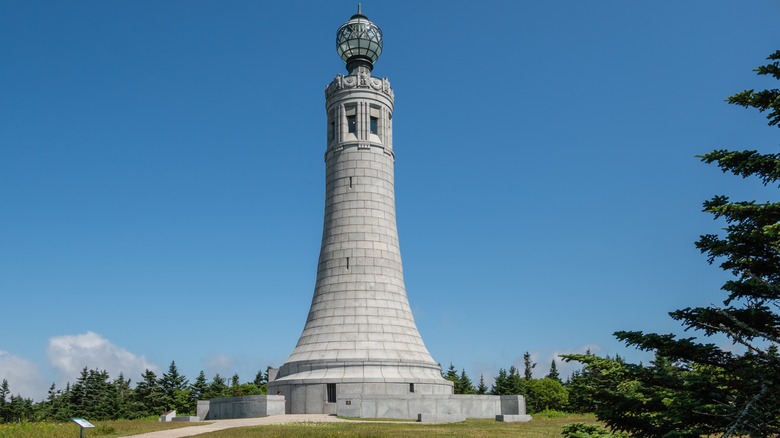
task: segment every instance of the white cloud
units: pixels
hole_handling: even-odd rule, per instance
[[[39,373],[39,370],[37,365],[27,360],[4,351],[0,351],[0,380],[7,379],[12,394],[15,395],[19,394],[26,398],[32,398],[38,402],[46,397],[48,386],[43,380]]]
[[[138,381],[142,373],[147,369],[159,373],[159,367],[147,361],[146,356],[138,356],[112,343],[98,334],[88,331],[86,334],[58,336],[50,338],[47,351],[50,363],[58,372],[63,379],[72,382],[77,378],[83,368],[104,370],[108,372],[112,379],[123,373],[125,377]]]

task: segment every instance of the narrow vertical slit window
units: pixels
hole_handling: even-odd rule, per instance
[[[350,261],[348,256],[346,259],[346,269],[349,270],[350,268]]]
[[[353,134],[357,135],[357,106],[354,104],[350,104],[344,106],[347,126],[347,132]]]
[[[415,391],[415,387],[414,383],[410,383],[409,386],[409,391],[410,393],[414,393]]]
[[[369,109],[369,126],[370,134],[374,135],[379,136],[380,123],[381,109],[379,106],[371,105]]]
[[[349,180],[349,189],[352,189],[353,185],[353,179],[350,175]]]
[[[326,384],[327,392],[327,402],[330,403],[337,403],[336,384]]]
[[[356,116],[354,115],[350,115],[352,116],[347,116],[347,118],[348,132],[351,133],[355,134],[357,131],[357,127]]]
[[[328,115],[327,139],[329,142],[334,140],[335,138],[335,113],[334,111],[330,111]]]

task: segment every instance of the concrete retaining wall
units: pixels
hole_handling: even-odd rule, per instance
[[[198,401],[197,414],[202,420],[245,418],[263,417],[273,415],[281,415],[285,414],[285,397],[274,395],[254,395],[250,396],[222,398],[217,398],[206,401]]]
[[[399,394],[393,395],[384,394],[380,395],[346,395],[337,399],[337,415],[348,417],[375,418],[394,418],[418,420],[420,414],[424,414],[432,418],[438,415],[458,416],[468,418],[489,418],[494,419],[498,415],[525,415],[525,399],[521,396],[461,395],[433,395]]]

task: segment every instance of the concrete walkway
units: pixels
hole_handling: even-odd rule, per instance
[[[279,424],[305,422],[344,422],[349,420],[340,419],[334,416],[319,414],[293,414],[291,415],[279,415],[264,417],[240,419],[218,420],[209,420],[210,424],[153,432],[131,436],[141,438],[176,438],[193,436],[209,432],[239,427],[245,427],[261,425]]]

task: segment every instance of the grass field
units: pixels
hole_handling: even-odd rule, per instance
[[[201,423],[162,423],[156,419],[134,420],[98,421],[91,422],[97,427],[90,429],[85,429],[85,437],[116,437],[132,435],[161,430],[185,427]],[[0,424],[0,438],[56,438],[79,437],[79,426],[72,422],[59,423],[41,422],[34,423],[20,423]]]
[[[296,423],[284,425],[272,425],[232,429],[200,435],[197,437],[220,438],[296,438],[300,437],[309,438],[322,437],[326,438],[417,437],[464,437],[468,438],[497,437],[561,438],[561,428],[567,424],[578,422],[590,424],[598,424],[593,415],[559,414],[538,414],[530,423],[502,423],[491,420],[469,420],[463,423],[434,424],[378,422],[368,423]],[[120,437],[167,429],[191,426],[200,423],[164,423],[148,420],[126,420],[95,422],[96,428],[85,430],[85,437]],[[79,428],[75,423],[28,423],[0,425],[0,438],[56,438],[79,437]]]
[[[316,438],[354,438],[391,437],[453,437],[476,438],[512,437],[535,438],[561,438],[561,431],[564,425],[577,422],[591,424],[598,424],[592,415],[573,415],[535,416],[530,423],[505,423],[482,419],[468,420],[464,423],[433,424],[380,422],[372,423],[304,423],[251,427],[226,430],[202,435],[198,437],[219,438]]]

